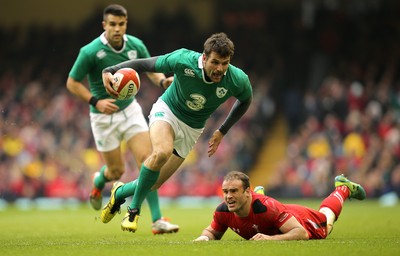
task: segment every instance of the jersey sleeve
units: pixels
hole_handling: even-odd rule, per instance
[[[239,85],[239,89],[235,96],[239,101],[244,101],[250,99],[252,96],[252,87],[248,76],[242,71],[241,71],[238,76],[237,81],[236,83]]]
[[[147,58],[151,57],[150,53],[147,48],[145,44],[144,44],[142,40],[138,39],[137,38],[138,44],[137,44],[138,46],[139,54],[138,58]]]
[[[228,225],[224,223],[223,215],[220,213],[216,211],[214,214],[213,219],[211,223],[211,227],[215,230],[219,232],[224,232],[228,229]]]
[[[156,63],[155,68],[157,72],[165,73],[169,73],[174,72],[174,71],[176,67],[184,56],[184,53],[185,49],[180,49],[173,51],[173,52],[162,55],[159,56]]]
[[[73,65],[69,74],[69,76],[78,81],[82,81],[89,72],[89,68],[93,66],[91,64],[92,62],[89,56],[84,50],[85,49],[81,49],[78,56]]]

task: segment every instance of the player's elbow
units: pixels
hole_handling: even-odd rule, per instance
[[[70,77],[68,77],[66,84],[66,89],[67,87],[68,91],[73,92],[75,91],[76,85],[77,82],[72,78]]]

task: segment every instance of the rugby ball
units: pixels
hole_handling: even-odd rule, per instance
[[[119,93],[118,99],[121,100],[125,100],[133,98],[138,92],[140,88],[140,78],[138,74],[134,69],[130,68],[122,68],[117,71],[114,75],[114,79],[115,83],[113,87],[113,89]]]

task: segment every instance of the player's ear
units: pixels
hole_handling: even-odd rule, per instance
[[[251,190],[250,187],[248,187],[244,190],[244,194],[245,192],[248,196],[249,195],[251,194]]]
[[[104,30],[106,29],[106,21],[102,21],[102,25]]]

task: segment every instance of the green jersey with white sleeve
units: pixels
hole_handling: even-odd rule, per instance
[[[202,57],[201,53],[185,49],[180,49],[173,52],[159,56],[155,65],[156,72],[167,73],[174,73],[174,81],[163,94],[161,98],[169,107],[176,117],[188,125],[193,128],[204,128],[207,120],[214,111],[231,97],[234,97],[240,101],[246,101],[252,97],[252,88],[248,76],[240,69],[230,64],[226,73],[220,82],[216,83],[206,81],[203,69]]]
[[[81,48],[78,56],[69,74],[69,76],[78,81],[83,81],[86,76],[87,76],[89,84],[89,88],[93,96],[99,99],[112,98],[105,90],[102,79],[102,70],[107,67],[113,65],[129,60],[141,58],[148,58],[150,55],[146,47],[142,41],[136,37],[126,34],[123,36],[124,42],[124,46],[119,51],[110,46],[103,32],[100,36]],[[114,103],[119,106],[120,110],[126,108],[134,99],[134,98],[126,100],[118,100]],[[90,111],[93,113],[100,113],[96,108],[90,105]]]

